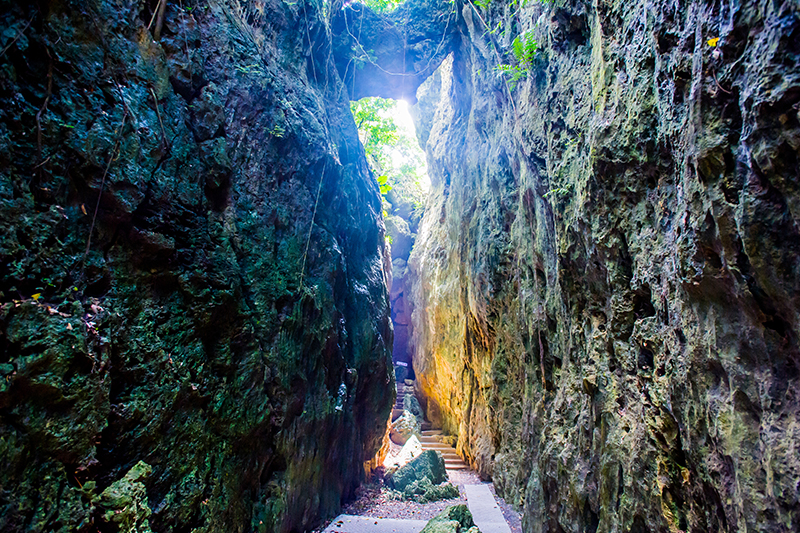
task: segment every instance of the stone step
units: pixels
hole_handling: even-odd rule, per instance
[[[422,434],[423,437],[430,436],[441,435],[443,434],[441,430],[437,429],[423,429]]]
[[[423,433],[428,430],[432,429],[432,424],[429,422],[426,421],[421,424],[421,429],[423,432]]]
[[[392,411],[392,421],[393,421],[400,417],[403,413],[403,409],[399,409],[393,408]]]
[[[422,447],[427,449],[434,450],[447,451],[455,449],[451,446],[442,442],[428,442],[420,439],[420,444],[422,444]]]
[[[452,454],[457,454],[456,449],[451,447],[437,447],[429,445],[422,444],[422,450],[433,450],[438,452],[445,456]]]
[[[431,450],[438,451],[442,456],[445,462],[449,462],[456,461],[460,462],[462,461],[461,457],[457,454],[455,450],[451,448],[446,450],[440,449],[436,449],[428,447],[423,446],[423,450]]]
[[[438,449],[447,449],[454,448],[454,446],[448,444],[437,440],[430,440],[423,437],[419,442],[425,447],[432,447]]]

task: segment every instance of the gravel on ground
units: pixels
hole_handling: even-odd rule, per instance
[[[382,479],[362,485],[357,491],[355,500],[344,506],[342,513],[352,515],[367,516],[379,518],[430,520],[449,506],[468,503],[462,487],[459,487],[460,497],[423,504],[407,500],[396,500],[391,498],[389,489],[384,485]]]
[[[428,520],[436,516],[449,506],[467,503],[464,485],[472,485],[484,483],[475,472],[468,470],[448,470],[449,482],[459,487],[460,497],[422,504],[412,501],[393,499],[390,495],[390,490],[384,483],[382,477],[382,468],[379,468],[370,480],[357,489],[355,499],[344,506],[342,510],[342,514],[365,516],[376,518]],[[521,533],[521,515],[497,495],[493,485],[489,484],[490,490],[495,497],[512,533]],[[322,531],[331,521],[328,521],[316,531]],[[400,447],[392,445],[398,449],[391,452],[398,453]]]

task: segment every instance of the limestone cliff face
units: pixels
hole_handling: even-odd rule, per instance
[[[0,1],[0,417],[0,531],[146,531],[301,531],[335,512],[363,477],[363,465],[379,448],[392,399],[391,342],[380,197],[366,164],[331,51],[330,6],[312,2],[167,1],[163,20],[154,11],[159,2],[126,0],[14,2]]]
[[[420,138],[425,142],[434,190],[409,263],[417,278],[414,291],[415,371],[426,396],[428,416],[458,435],[458,450],[510,500],[522,505],[526,532],[762,531],[783,532],[800,530],[800,352],[798,348],[800,297],[800,175],[800,17],[797,2],[675,2],[606,0],[506,6],[495,0],[486,8],[456,2],[460,38],[450,59],[419,93]],[[516,85],[498,76],[498,66],[519,64],[511,50],[514,37],[534,36],[541,48]]]

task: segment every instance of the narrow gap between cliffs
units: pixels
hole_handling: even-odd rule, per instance
[[[390,290],[392,323],[394,327],[393,360],[397,382],[401,384],[407,379],[414,379],[410,344],[412,335],[410,290],[411,285],[408,273],[408,263],[424,212],[430,185],[424,154],[418,142],[408,103],[402,100],[395,100],[372,97],[352,102],[351,107],[368,162],[381,192],[384,221],[386,228],[386,243],[392,259],[392,280]]]
[[[381,192],[387,251],[391,256],[391,280],[390,285],[391,317],[394,330],[393,361],[398,395],[392,410],[390,426],[375,464],[381,465],[358,491],[356,499],[345,506],[341,515],[325,526],[324,533],[359,533],[366,527],[373,531],[396,531],[400,528],[421,528],[425,521],[437,516],[468,508],[472,520],[486,531],[501,533],[519,533],[521,529],[520,514],[495,494],[493,485],[480,478],[464,461],[454,448],[458,437],[445,434],[425,419],[425,399],[416,385],[413,361],[415,352],[412,317],[413,305],[412,287],[416,273],[409,264],[431,191],[425,156],[411,115],[415,110],[405,101],[371,97],[351,102],[351,109],[372,174]]]
[[[455,9],[446,17],[444,27],[436,28],[427,40],[436,42],[436,51],[421,72],[414,69],[421,60],[408,57],[409,10],[390,16],[399,31],[396,35],[378,35],[371,31],[380,24],[370,10],[382,17],[398,7],[396,0],[362,0],[368,9],[352,11],[355,16],[343,16],[348,36],[352,39],[354,55],[342,70],[351,98],[351,110],[372,175],[381,193],[387,255],[391,256],[391,273],[388,277],[392,324],[394,332],[392,356],[398,395],[392,409],[389,426],[380,451],[370,464],[379,466],[369,481],[359,489],[358,496],[327,529],[326,533],[347,533],[359,531],[365,523],[374,531],[392,531],[398,524],[393,522],[381,523],[373,518],[428,520],[446,508],[457,509],[465,503],[474,514],[475,523],[493,532],[516,533],[521,530],[520,515],[494,494],[493,486],[470,469],[456,449],[457,436],[445,434],[426,419],[426,399],[419,385],[413,364],[415,352],[412,316],[416,270],[413,251],[431,193],[431,181],[427,172],[424,133],[417,134],[415,122],[423,110],[403,100],[393,100],[374,96],[407,98],[416,103],[417,88],[433,75],[441,59],[433,61],[440,52],[448,53],[446,44],[451,20],[455,20]]]

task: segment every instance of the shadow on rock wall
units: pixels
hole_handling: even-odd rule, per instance
[[[0,2],[0,265],[0,531],[85,531],[127,529],[167,531],[301,531],[336,512],[364,476],[363,465],[380,446],[392,400],[388,294],[384,272],[384,235],[378,189],[368,170],[349,109],[348,97],[331,60],[330,25],[313,3],[213,1],[168,2],[160,42],[153,39],[155,1]]]
[[[800,180],[800,16],[796,2],[725,4],[698,1],[681,4],[611,1],[532,3],[523,6],[460,4],[462,42],[428,87],[421,89],[418,127],[426,146],[434,192],[409,263],[418,278],[414,290],[415,372],[428,401],[428,417],[458,436],[458,449],[483,476],[492,477],[501,495],[524,508],[525,531],[794,531],[800,527],[798,438],[800,403],[800,275]],[[522,62],[512,43],[538,41],[539,49],[532,61]],[[519,73],[516,81],[501,73]]]

